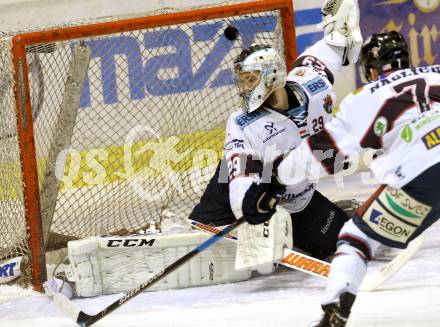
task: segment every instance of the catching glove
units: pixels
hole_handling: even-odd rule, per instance
[[[326,0],[322,7],[323,20],[318,26],[324,30],[324,41],[332,46],[345,47],[345,52],[343,60],[343,63],[356,63],[362,46],[363,40],[359,25],[360,14],[358,2],[357,0]]]

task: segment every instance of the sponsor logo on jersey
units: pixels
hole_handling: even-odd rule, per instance
[[[274,128],[274,123],[272,122],[267,124],[264,127],[265,129],[269,131],[270,135],[271,135],[275,132],[279,130],[275,127]]]
[[[440,119],[440,112],[439,114],[437,110],[433,110],[427,113],[428,114],[427,116],[423,115],[416,118],[410,123],[415,124],[415,128],[418,130],[422,129],[423,127],[432,122]]]
[[[401,189],[394,188],[387,186],[384,192],[379,197],[389,210],[403,219],[408,219],[413,222],[415,221],[412,219],[425,219],[432,209],[432,207],[421,202],[416,200]]]
[[[283,194],[282,199],[280,202],[280,204],[294,201],[295,200],[309,192],[314,189],[314,185],[313,184],[309,184],[302,192],[294,194],[292,193],[287,193]]]
[[[333,99],[330,94],[328,94],[324,97],[323,102],[323,107],[326,113],[330,114],[332,113],[333,105]]]
[[[138,238],[140,239],[134,238],[129,238],[125,239],[111,239],[107,241],[107,247],[113,247],[111,248],[118,247],[138,247],[153,246],[155,239],[150,239]]]
[[[380,230],[384,231],[386,234],[390,234],[395,237],[409,238],[415,228],[405,228],[404,226],[396,224],[396,221],[391,220],[389,217],[385,217],[383,213],[375,209],[372,209],[369,220],[374,224],[379,226]]]
[[[305,105],[291,109],[287,111],[286,112],[288,116],[295,124],[298,128],[306,127],[307,125],[307,109]]]
[[[22,257],[18,257],[9,260],[1,264],[0,265],[0,284],[9,282],[15,279],[20,276],[21,276],[20,264],[22,259]]]
[[[374,232],[381,236],[394,241],[402,243],[406,243],[411,236],[417,229],[421,227],[425,219],[433,208],[413,198],[401,189],[398,189],[387,186],[367,210],[364,216],[364,220]]]
[[[287,130],[284,128],[280,130],[279,130],[275,127],[273,122],[271,122],[267,124],[263,127],[268,131],[269,131],[269,136],[264,139],[263,142],[264,143],[265,143],[274,137],[283,133]]]
[[[308,82],[303,84],[304,87],[308,90],[311,95],[314,95],[319,93],[323,91],[328,88],[327,84],[325,82],[322,78],[318,76]]]
[[[379,224],[379,217],[382,216],[382,213],[375,209],[373,209],[371,214],[370,215],[370,221],[376,224]]]
[[[320,230],[322,234],[324,234],[325,235],[330,227],[332,222],[333,222],[335,215],[335,211],[331,210],[328,218],[327,219],[325,226]]]
[[[402,129],[401,136],[402,140],[403,140],[408,143],[410,143],[412,141],[413,137],[413,135],[411,127],[408,125],[407,125]]]
[[[385,117],[381,116],[382,117],[377,118],[374,124],[374,132],[376,136],[381,137],[388,131],[388,121]]]
[[[270,113],[267,110],[261,109],[248,113],[244,113],[240,115],[235,118],[235,121],[238,127],[242,130],[249,125],[254,122]]]
[[[224,147],[224,150],[228,151],[234,149],[244,149],[244,140],[238,139],[234,139],[232,140],[227,142]]]
[[[439,145],[440,143],[440,127],[439,127],[432,130],[426,134],[422,137],[422,140],[425,145],[425,147],[429,150]]]

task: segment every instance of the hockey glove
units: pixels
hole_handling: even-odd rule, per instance
[[[243,215],[248,223],[254,225],[261,224],[269,220],[276,211],[276,206],[281,198],[285,190],[285,186],[281,184],[274,175],[271,183],[265,183],[261,182],[257,183],[254,182],[247,191],[243,200],[242,208],[243,210]]]
[[[321,9],[323,16],[323,20],[318,26],[324,30],[324,38],[325,42],[331,45],[341,47],[345,47],[344,57],[342,61],[344,63],[356,63],[362,46],[363,40],[359,25],[359,17],[360,19],[358,0],[326,0]]]

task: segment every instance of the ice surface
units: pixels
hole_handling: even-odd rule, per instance
[[[177,326],[181,327],[192,326],[214,327],[239,326],[265,327],[274,326],[305,327],[320,316],[320,301],[325,284],[324,280],[295,271],[284,270],[274,275],[258,277],[244,282],[207,287],[179,290],[143,293],[94,325],[96,326],[119,327],[136,327],[143,326],[166,327]],[[359,294],[352,313],[348,326],[367,327],[371,326],[390,327],[433,327],[440,326],[440,257],[438,253],[440,246],[440,223],[436,223],[425,233],[426,240],[420,251],[394,276],[377,291]],[[20,326],[45,327],[76,326],[73,322],[62,313],[44,296],[32,291],[10,286],[0,286],[0,327]],[[346,184],[344,189],[335,189],[330,180],[323,183],[320,189],[327,195],[335,199],[348,198],[363,198],[372,192],[374,185],[357,186],[356,177],[344,180]],[[113,295],[75,301],[85,311],[92,314],[99,311],[117,299],[121,295]],[[370,272],[376,270],[386,263],[374,261],[369,268]]]

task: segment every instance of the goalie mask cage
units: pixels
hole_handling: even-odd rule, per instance
[[[289,69],[296,55],[292,0],[262,0],[257,1],[237,1],[183,10],[169,9],[128,17],[110,17],[102,19],[80,21],[59,26],[46,26],[29,30],[2,33],[0,41],[0,71],[0,263],[9,258],[23,257],[21,283],[32,284],[36,290],[42,290],[42,282],[47,279],[45,255],[50,250],[65,246],[68,240],[100,235],[116,235],[145,228],[148,223],[166,224],[165,220],[186,219],[202,194],[222,155],[225,123],[230,113],[240,107],[240,99],[235,88],[231,69],[233,60],[243,49],[253,43],[268,44],[277,48],[285,57]],[[240,36],[235,42],[224,38],[223,31],[230,24],[239,30]]]

